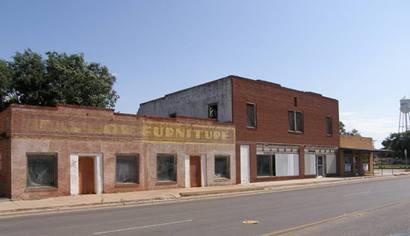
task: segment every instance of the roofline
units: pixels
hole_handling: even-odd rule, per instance
[[[185,116],[176,116],[175,118],[140,115],[132,113],[128,113],[114,112],[114,109],[107,108],[103,108],[87,106],[76,105],[66,104],[59,104],[55,106],[42,106],[34,105],[16,104],[12,104],[0,113],[2,113],[10,109],[11,111],[15,108],[19,108],[37,110],[43,110],[58,111],[58,107],[65,107],[73,109],[84,110],[97,110],[104,111],[111,114],[115,116],[120,116],[133,117],[137,119],[146,120],[160,121],[175,122],[181,122],[185,121],[189,122],[200,122],[214,125],[219,126],[233,126],[233,123],[229,122],[221,123],[213,119],[205,118],[201,118]]]
[[[378,150],[376,149],[360,148],[355,148],[343,147],[339,147],[340,150],[345,150],[360,151],[367,151],[374,152]]]
[[[54,106],[31,105],[25,104],[19,104],[13,103],[15,104],[12,104],[8,107],[5,110],[9,108],[19,108],[36,109],[53,110],[57,110],[59,106],[60,107],[66,107],[76,109],[88,109],[106,111],[110,111],[114,112],[114,109],[110,108],[97,107],[91,106],[80,105],[74,104],[58,104]]]
[[[294,92],[307,94],[308,95],[319,96],[319,97],[331,100],[338,102],[338,100],[334,98],[328,97],[318,93],[310,91],[306,91],[294,89],[282,86],[281,84],[276,83],[269,81],[257,79],[253,79],[235,75],[230,75],[226,77],[229,77],[233,79],[245,80],[247,81],[261,83],[267,84],[271,86],[274,86],[278,88],[283,89]]]
[[[189,87],[184,89],[178,90],[177,91],[166,94],[164,96],[154,99],[141,103],[139,104],[142,105],[159,100],[160,100],[168,96],[179,93],[192,89],[206,85],[216,82],[220,80],[228,79],[232,76],[226,76],[221,78],[209,81],[204,83]]]
[[[302,93],[307,95],[316,96],[326,99],[338,102],[338,100],[334,98],[324,96],[321,94],[309,91],[298,90],[286,87],[284,87],[280,84],[269,81],[248,78],[236,75],[229,75],[224,77],[204,83],[193,86],[170,93],[164,95],[164,96],[154,99],[141,103],[140,102],[140,106],[149,103],[163,99],[168,96],[176,94],[195,88],[207,85],[221,80],[228,79],[233,79],[244,80],[249,81],[255,83],[263,83],[282,89],[298,93]]]

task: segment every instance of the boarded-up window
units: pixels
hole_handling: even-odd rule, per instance
[[[256,105],[254,104],[246,104],[247,112],[247,127],[254,128],[256,127]]]
[[[275,159],[276,172],[276,176],[298,176],[299,174],[299,155],[297,154],[285,154],[279,153],[281,154],[276,154]]]
[[[305,169],[305,175],[316,175],[316,154],[312,153],[306,153],[304,157]]]
[[[158,154],[157,157],[157,180],[160,181],[176,181],[176,159],[175,155],[169,154]]]
[[[230,178],[230,156],[217,155],[216,157],[215,155],[215,176],[221,178]]]
[[[267,176],[274,176],[276,175],[275,164],[275,155],[257,155],[257,176],[262,176],[260,177]]]
[[[116,158],[116,182],[119,183],[139,183],[139,159],[138,155],[118,155]]]
[[[30,154],[27,158],[27,187],[57,187],[57,155],[43,154]]]
[[[328,135],[332,135],[333,133],[333,126],[332,119],[331,117],[327,117],[325,118],[325,122],[326,134]]]
[[[329,154],[331,155],[326,155],[326,173],[329,174],[336,174],[337,172],[337,168],[336,157],[337,156]]]

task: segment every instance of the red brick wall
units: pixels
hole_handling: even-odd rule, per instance
[[[25,199],[67,195],[70,195],[70,154],[82,153],[87,154],[103,154],[103,191],[107,193],[153,189],[183,187],[185,183],[184,168],[184,155],[195,156],[204,155],[211,157],[218,154],[225,154],[235,157],[234,146],[234,129],[232,125],[226,124],[221,124],[208,120],[185,118],[152,118],[121,114],[114,114],[111,110],[85,108],[66,106],[60,106],[55,108],[47,107],[19,106],[11,106],[11,113],[6,116],[11,120],[11,140],[0,140],[0,152],[3,144],[7,146],[9,165],[9,177],[5,181],[9,189],[8,196],[14,199]],[[172,124],[183,123],[188,125],[193,124],[211,129],[225,128],[230,130],[232,135],[224,144],[219,141],[199,142],[178,142],[155,140],[150,143],[151,139],[142,137],[143,125],[155,121],[165,122]],[[27,188],[27,153],[57,153],[58,163],[57,171],[58,179],[57,187],[48,188]],[[140,184],[124,186],[115,184],[115,162],[116,154],[129,154],[138,153],[140,157]],[[177,154],[178,172],[177,182],[170,185],[160,185],[156,179],[156,153],[168,153]],[[209,182],[213,178],[208,178],[208,184],[219,184],[216,182]],[[232,180],[236,178],[232,172]]]
[[[10,109],[0,113],[0,169],[0,196],[5,196],[10,197],[10,170],[10,139],[7,138],[9,134],[9,121]]]
[[[250,144],[251,172],[251,181],[256,179],[256,143],[295,144],[300,145],[301,149],[300,151],[303,155],[303,147],[308,146],[328,146],[337,147],[339,144],[339,124],[338,101],[334,99],[324,97],[318,94],[293,90],[272,83],[261,81],[257,81],[236,77],[232,77],[233,95],[233,122],[236,128],[237,150],[237,183],[240,179],[240,162],[239,144]],[[288,111],[299,111],[304,113],[304,134],[288,133]],[[247,128],[246,103],[252,103],[256,104],[257,116],[257,125],[256,129]],[[333,120],[333,136],[327,136],[325,130],[325,116],[331,116]],[[301,177],[303,177],[303,159],[300,160],[300,169]],[[297,105],[295,108],[294,101],[295,96],[297,99]]]

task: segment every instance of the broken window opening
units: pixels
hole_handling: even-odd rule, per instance
[[[57,187],[57,155],[40,154],[27,155],[27,187]]]
[[[214,104],[209,104],[208,107],[208,118],[213,119],[218,119],[218,106],[215,102]]]
[[[230,156],[218,155],[216,156],[215,157],[215,176],[219,178],[225,178],[229,179],[230,177]]]
[[[176,173],[176,159],[175,155],[169,154],[158,154],[157,157],[157,180],[160,181],[176,181],[177,178]]]
[[[139,182],[139,156],[137,155],[120,155],[116,157],[116,182],[121,184],[132,183],[138,184]]]

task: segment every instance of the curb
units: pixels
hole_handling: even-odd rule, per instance
[[[220,195],[226,194],[226,196],[243,193],[244,194],[254,192],[254,193],[273,192],[279,192],[297,190],[319,187],[329,187],[354,183],[373,182],[373,181],[394,179],[410,175],[410,174],[401,174],[393,176],[379,176],[363,177],[358,179],[354,178],[350,178],[339,180],[323,182],[309,183],[282,184],[282,185],[267,186],[245,187],[233,189],[225,189],[204,191],[186,192],[180,192],[178,196],[149,198],[145,199],[129,200],[88,203],[71,205],[67,205],[44,207],[23,208],[1,211],[0,209],[0,218],[4,218],[29,214],[47,213],[54,212],[72,211],[90,208],[96,209],[101,208],[116,207],[138,205],[148,205],[156,203],[171,202],[176,202],[179,200],[192,200],[196,199],[200,200],[209,197],[211,198]]]
[[[16,209],[10,210],[0,211],[0,218],[4,218],[8,217],[26,215],[26,214],[43,213],[57,212],[68,211],[72,211],[90,208],[91,209],[105,208],[110,207],[114,207],[138,205],[150,204],[162,202],[173,201],[177,200],[177,198],[159,197],[155,197],[157,198],[141,199],[136,200],[116,201],[100,203],[98,202],[94,203],[90,203],[70,205],[55,206],[45,207],[23,208]]]
[[[213,190],[205,191],[187,192],[181,192],[178,194],[182,197],[202,196],[207,195],[211,195],[229,193],[247,192],[252,191],[260,191],[265,190],[265,187],[261,186],[262,187],[246,187],[234,189],[229,189]]]
[[[393,176],[366,176],[364,177],[359,177],[347,178],[338,180],[322,182],[304,183],[285,184],[266,186],[244,187],[232,189],[227,189],[215,190],[203,191],[181,192],[179,193],[182,198],[187,197],[203,196],[210,195],[224,194],[235,193],[247,192],[258,191],[269,191],[276,190],[291,189],[300,187],[304,187],[308,188],[316,186],[326,186],[338,184],[352,183],[370,181],[369,179],[379,180],[382,178],[390,178]]]

